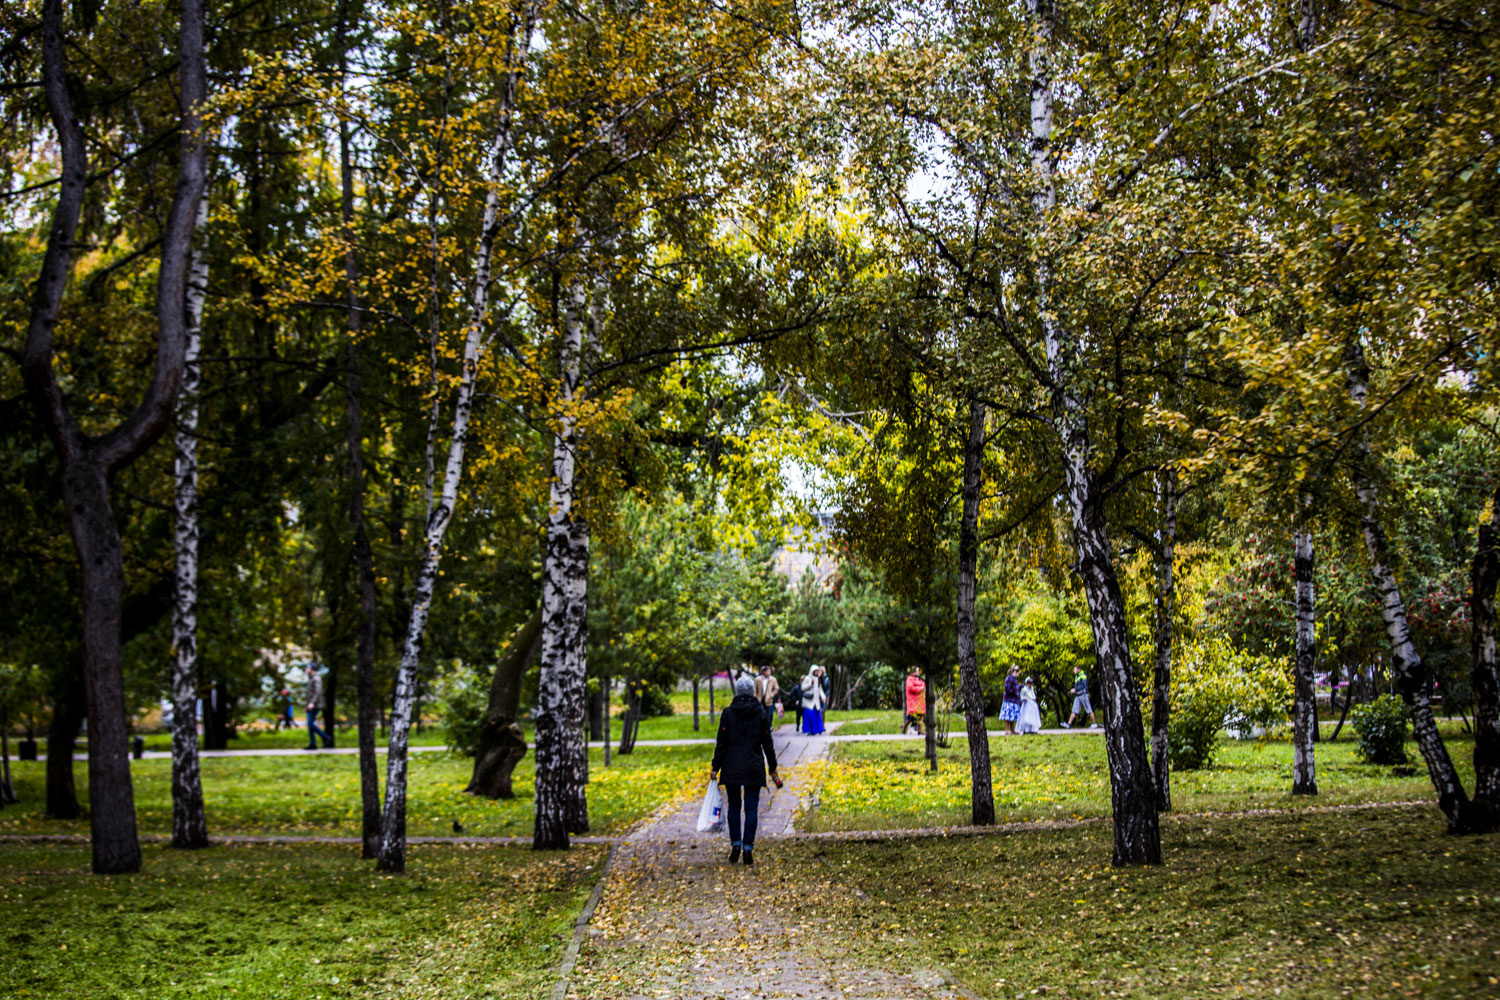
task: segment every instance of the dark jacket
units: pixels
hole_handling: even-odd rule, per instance
[[[766,767],[774,771],[777,765],[771,732],[762,707],[757,702],[753,694],[737,695],[721,714],[715,750],[711,767],[719,773],[722,784],[761,787],[766,786]]]

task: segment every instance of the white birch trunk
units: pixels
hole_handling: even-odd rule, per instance
[[[536,724],[536,799],[533,846],[537,849],[567,848],[570,834],[587,830],[587,800],[582,768],[587,766],[582,736],[586,664],[586,611],[589,540],[587,528],[575,511],[578,449],[576,408],[582,389],[582,369],[586,346],[587,296],[581,281],[570,283],[564,308],[556,430],[554,436],[546,552],[543,575],[543,633]]]
[[[1476,547],[1471,566],[1471,591],[1470,595],[1472,662],[1471,685],[1474,696],[1475,744],[1473,754],[1475,773],[1474,801],[1489,813],[1488,822],[1492,825],[1500,815],[1500,671],[1497,667],[1497,649],[1495,597],[1500,575],[1500,487],[1490,499],[1490,517],[1478,525]]]
[[[403,646],[390,722],[385,798],[377,870],[396,872],[404,871],[406,836],[406,789],[409,735],[416,688],[416,672],[438,573],[442,543],[456,506],[480,361],[488,345],[485,328],[489,302],[493,249],[498,227],[502,179],[507,157],[512,149],[512,133],[518,77],[530,53],[535,28],[537,2],[527,2],[517,25],[511,65],[501,105],[501,118],[490,152],[486,201],[476,263],[470,315],[465,337],[462,365],[442,488],[429,502],[415,592]],[[430,418],[435,426],[437,414],[436,408]]]
[[[1161,859],[1158,811],[1129,648],[1122,597],[1113,565],[1100,496],[1088,465],[1091,442],[1085,408],[1076,383],[1082,348],[1072,327],[1058,321],[1050,300],[1050,269],[1044,256],[1036,264],[1038,303],[1050,379],[1054,425],[1061,441],[1078,567],[1088,601],[1097,664],[1105,700],[1105,740],[1111,776],[1115,864],[1159,864]],[[1032,162],[1037,186],[1032,200],[1038,224],[1044,226],[1057,201],[1050,142],[1053,123],[1053,86],[1049,56],[1055,29],[1052,0],[1025,0],[1035,40],[1030,54],[1031,71],[1030,104]]]
[[[1294,764],[1292,795],[1317,795],[1314,743],[1316,731],[1314,672],[1315,668],[1315,558],[1313,538],[1310,529],[1304,525],[1294,530],[1295,626],[1295,641],[1293,735]],[[1304,510],[1310,505],[1311,498],[1304,495],[1301,502]]]
[[[1396,687],[1408,708],[1417,741],[1451,833],[1469,832],[1471,820],[1469,799],[1449,757],[1433,715],[1431,703],[1432,680],[1412,640],[1404,601],[1391,564],[1388,544],[1379,512],[1379,491],[1372,474],[1372,450],[1366,428],[1357,430],[1353,448],[1353,478],[1361,510],[1361,527],[1378,602],[1387,635]],[[1368,394],[1368,369],[1361,344],[1356,340],[1351,343],[1348,354],[1348,382],[1351,399],[1363,410]]]
[[[173,710],[172,772],[173,818],[172,847],[193,849],[209,846],[197,742],[197,652],[196,639],[199,549],[197,431],[199,414],[201,325],[207,278],[207,259],[201,243],[208,213],[208,197],[206,188],[198,206],[196,228],[200,235],[189,260],[185,299],[185,340],[182,384],[177,403],[174,473],[175,477],[174,520],[175,588],[172,624],[173,634],[172,692]]]

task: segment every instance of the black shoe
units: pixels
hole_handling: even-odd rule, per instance
[[[729,855],[729,862],[732,864],[740,860],[741,852],[741,847],[736,845],[737,846],[732,846]]]
[[[752,848],[744,848],[743,861],[744,865],[749,866],[753,865]]]

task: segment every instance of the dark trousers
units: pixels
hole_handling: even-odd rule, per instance
[[[758,824],[758,804],[762,787],[727,784],[724,788],[728,807],[727,814],[728,829],[732,843],[742,843],[746,851],[752,848]],[[742,797],[744,810],[743,838],[741,828],[741,809]]]
[[[774,705],[763,705],[763,711],[768,728],[774,730],[776,723],[776,710]]]
[[[324,746],[332,745],[332,741],[327,733],[316,724],[318,709],[307,709],[307,725],[309,740],[309,748],[316,747],[316,738],[321,737]]]

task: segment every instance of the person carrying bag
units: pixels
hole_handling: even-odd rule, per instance
[[[711,769],[711,780],[722,780],[731,848],[728,859],[731,864],[741,860],[747,865],[753,864],[753,845],[758,823],[758,808],[761,790],[766,786],[767,768],[773,781],[780,785],[774,745],[763,707],[756,698],[754,680],[748,676],[742,676],[734,682],[734,700],[721,714]]]

